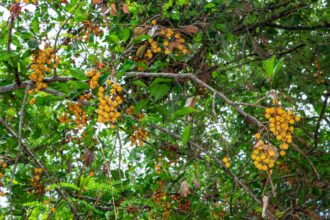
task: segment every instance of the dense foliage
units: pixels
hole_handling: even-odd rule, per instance
[[[163,1],[63,0],[44,1],[40,0],[2,0],[0,27],[0,195],[1,219],[261,219],[317,219],[329,217],[329,173],[330,110],[328,106],[330,74],[330,1],[268,0],[235,1],[231,0],[167,0]]]

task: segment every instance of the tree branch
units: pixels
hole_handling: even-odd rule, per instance
[[[318,179],[320,179],[320,176],[317,170],[312,162],[309,158],[296,144],[292,143],[291,144],[295,150],[301,154],[307,161],[311,166],[314,172],[317,176]]]
[[[325,96],[325,97],[322,108],[320,114],[318,118],[317,124],[315,128],[314,135],[314,144],[315,148],[317,148],[318,142],[318,133],[321,121],[326,109],[327,104],[329,95],[329,94],[328,92]]]
[[[42,168],[43,171],[48,178],[51,179],[54,177],[50,175],[44,165],[39,161],[37,159],[33,152],[24,144],[24,140],[22,137],[22,143],[23,149],[31,159],[35,166]],[[55,189],[60,196],[68,203],[73,214],[76,217],[80,220],[82,220],[82,218],[79,213],[76,207],[73,205],[68,197],[68,195],[62,191],[59,187],[56,187]],[[16,132],[7,124],[6,124],[2,118],[0,118],[0,124],[4,125],[4,126],[9,133],[15,137],[18,138],[18,136]]]
[[[177,78],[175,79],[183,78],[187,78],[195,82],[201,86],[207,89],[220,98],[235,109],[238,113],[246,119],[246,121],[255,125],[262,128],[263,124],[261,122],[252,116],[248,114],[240,108],[239,108],[237,104],[233,102],[229,99],[222,93],[218,91],[201,80],[194,75],[195,74],[187,73],[188,74],[181,73],[175,74],[177,73],[157,73],[137,72],[127,72],[125,76],[128,77],[138,76],[143,77],[158,77]]]
[[[308,26],[288,26],[277,24],[275,24],[271,22],[268,22],[264,25],[266,26],[274,28],[287,30],[296,31],[311,30],[326,29],[330,29],[330,23],[325,23],[320,25]]]
[[[8,40],[7,49],[9,53],[11,51],[12,35],[12,31],[15,19],[15,15],[14,17],[13,13],[10,17],[10,21],[8,35]],[[14,68],[14,73],[15,81],[17,85],[20,85],[21,83],[19,76],[18,69],[16,65]]]
[[[261,201],[242,180],[239,179],[230,169],[226,168],[222,161],[220,160],[207,150],[203,148],[203,147],[196,143],[191,141],[188,141],[189,144],[194,147],[198,149],[202,152],[204,153],[219,165],[220,165],[223,170],[233,178],[235,182],[247,192],[253,199],[256,202],[260,205],[262,205]],[[161,131],[162,132],[169,135],[178,140],[181,140],[181,136],[167,130],[167,129],[160,127],[156,125],[148,125],[151,127]],[[272,217],[274,217],[274,215],[270,212],[267,209],[267,214]]]
[[[28,92],[30,85],[28,85],[25,90],[25,92],[21,108],[20,113],[19,127],[18,136],[18,145],[17,154],[15,159],[14,166],[11,173],[11,177],[9,183],[9,194],[10,212],[10,219],[13,219],[12,195],[13,179],[14,178],[18,162],[23,149],[22,148],[22,128],[24,119],[26,102],[27,102]]]
[[[19,85],[14,83],[14,84],[7,85],[0,87],[0,94],[3,93],[12,91],[17,89],[24,88],[28,85],[34,85],[34,81],[30,80],[29,81],[25,81],[23,82]],[[59,82],[64,82],[72,80],[76,80],[75,79],[74,77],[68,77],[62,76],[64,77],[54,77],[46,78],[42,81],[46,83]],[[31,87],[32,89],[32,86]]]
[[[65,26],[71,18],[72,18],[75,11],[78,7],[80,3],[80,0],[78,3],[77,2],[75,7],[72,11],[70,15],[63,24],[60,28],[56,35],[54,45],[54,54],[56,54],[57,50],[57,44],[59,37],[60,33],[64,28]],[[54,68],[54,76],[56,77],[57,75],[56,68]]]
[[[294,7],[284,10],[279,13],[274,15],[263,21],[259,22],[249,25],[240,25],[236,28],[233,31],[234,34],[238,35],[244,33],[244,32],[254,30],[255,28],[264,26],[268,23],[272,21],[274,21],[283,17],[285,17],[299,10],[299,9],[304,7],[308,5],[307,4],[303,2],[304,3],[300,3]]]

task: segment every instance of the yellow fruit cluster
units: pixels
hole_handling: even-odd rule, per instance
[[[81,104],[79,103],[75,103],[77,104],[70,104],[69,106],[69,110],[74,114],[75,118],[75,122],[76,126],[78,129],[82,129],[83,127],[87,125],[87,120],[85,111],[81,108]]]
[[[231,164],[230,159],[228,156],[225,156],[222,160],[226,168],[230,168]]]
[[[30,0],[23,0],[24,3],[29,4],[30,2]],[[38,0],[31,0],[31,3],[35,4],[37,1]],[[16,3],[20,3],[20,0],[15,0]]]
[[[1,163],[1,167],[2,171],[0,173],[0,179],[4,178],[3,177],[3,173],[4,171],[7,167],[7,163],[5,162],[0,162]],[[5,196],[5,192],[0,189],[0,197],[4,197]],[[0,184],[0,188],[3,187],[3,183],[1,181]]]
[[[294,126],[293,125],[296,121],[300,121],[300,116],[294,114],[293,110],[289,110],[287,111],[278,105],[278,102],[275,98],[272,103],[276,106],[271,108],[266,108],[265,113],[265,117],[268,119],[269,123],[269,129],[275,136],[277,140],[282,142],[280,146],[281,152],[280,150],[280,155],[283,156],[286,154],[285,150],[287,150],[289,146],[290,143],[292,143],[292,134],[294,130]]]
[[[130,115],[133,115],[135,107],[132,105],[130,107],[126,109],[126,113]]]
[[[83,25],[83,30],[81,32],[82,35],[86,35],[85,36],[84,38],[85,42],[88,42],[90,38],[91,34],[98,36],[102,34],[103,32],[95,22],[95,25],[92,21],[86,20],[84,22],[83,20],[84,27]],[[79,36],[80,40],[83,40],[83,36]]]
[[[175,48],[179,50],[184,55],[188,53],[188,51],[185,46],[184,43],[185,43],[185,39],[181,36],[181,34],[177,32],[175,33],[172,28],[168,28],[165,30],[161,30],[160,32],[160,36],[163,36],[165,39],[163,43],[164,47],[164,53],[167,55],[171,53]],[[175,55],[179,55],[177,52]]]
[[[33,72],[30,74],[29,78],[35,82],[36,86],[34,89],[34,93],[35,92],[37,92],[47,87],[47,84],[43,82],[45,75],[46,74],[51,72],[52,68],[57,68],[59,64],[60,60],[60,58],[59,57],[55,55],[54,50],[53,48],[47,48],[43,50],[40,49],[36,50],[34,54],[32,54],[32,63],[31,68]],[[33,94],[33,90],[29,90],[29,94]]]
[[[41,168],[34,168],[33,173],[34,177],[30,179],[31,184],[35,191],[35,193],[40,193],[45,190],[44,186],[40,183],[41,175],[42,177],[43,169]],[[29,192],[32,194],[32,191]]]
[[[94,70],[91,70],[87,72],[87,76],[90,77],[90,82],[89,80],[90,88],[93,89],[94,89],[99,86],[98,81],[101,75],[102,74],[98,71]]]
[[[104,88],[105,87],[99,87],[98,91],[98,95],[99,105],[97,112],[98,116],[98,120],[97,121],[101,123],[110,123],[110,128],[114,128],[114,125],[117,121],[121,114],[118,110],[120,106],[123,102],[122,98],[120,94],[122,93],[123,89],[121,86],[116,83],[114,83],[110,80],[107,80],[106,85],[108,85]]]
[[[189,54],[185,44],[185,40],[180,33],[170,28],[157,28],[162,30],[156,33],[154,38],[149,39],[147,43],[139,47],[136,52],[136,57],[135,55],[134,60],[146,64],[144,65],[149,65],[151,60],[155,57],[155,55],[163,53],[163,54],[168,55],[172,53],[176,56]],[[138,71],[143,71],[144,67],[139,65],[137,68]],[[156,25],[158,21],[154,20],[150,23],[153,25]]]
[[[130,136],[131,144],[132,146],[136,145],[138,142],[139,146],[143,146],[144,144],[144,139],[145,141],[148,135],[148,132],[142,129],[143,128],[139,128]]]
[[[134,110],[135,108],[132,104],[130,107],[126,109],[126,113],[136,118],[137,119],[143,119],[144,117],[144,113],[136,114],[134,114]]]
[[[268,144],[269,145],[266,144],[261,140],[260,139],[254,147],[252,157],[253,162],[256,168],[260,170],[267,171],[274,167],[276,161],[278,157],[278,154],[276,148]]]
[[[67,113],[65,113],[59,117],[60,124],[61,123],[68,124],[69,122],[69,118]]]
[[[163,202],[163,198],[166,197],[167,193],[163,191],[164,187],[164,180],[160,180],[162,181],[158,181],[159,187],[154,193],[153,198],[156,204],[159,204],[162,200]]]
[[[80,100],[87,101],[91,99],[92,99],[92,95],[89,91],[88,93],[86,93],[82,95],[81,95],[77,98]]]
[[[29,102],[30,105],[34,105],[36,101],[36,99],[35,98],[31,98]]]

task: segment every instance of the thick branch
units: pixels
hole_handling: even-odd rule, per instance
[[[330,23],[320,24],[322,25],[306,26],[289,26],[277,24],[271,23],[273,22],[269,22],[264,25],[266,26],[274,28],[287,30],[296,31],[311,30],[326,29],[330,29]]]
[[[183,78],[187,78],[195,82],[201,86],[207,89],[220,98],[235,109],[240,115],[244,117],[248,122],[253,124],[259,127],[263,126],[261,122],[252,116],[248,114],[243,110],[239,108],[237,104],[233,102],[222,93],[218,91],[201,80],[194,75],[190,73],[185,74],[183,73],[177,73],[179,74],[173,73],[157,73],[137,72],[129,72],[124,76],[129,77],[137,76],[146,77],[158,77],[177,78],[175,79]]]
[[[235,28],[233,32],[238,35],[248,31],[254,30],[255,28],[264,26],[268,23],[289,15],[297,11],[301,8],[305,7],[308,4],[304,3],[301,3],[296,6],[282,11],[279,13],[274,15],[263,21],[259,22],[249,25],[240,25],[236,28]]]
[[[35,83],[31,80],[27,81],[22,82],[20,85],[13,83],[15,84],[12,84],[0,87],[0,94],[3,93],[12,91],[17,89],[24,88],[28,85],[32,85]],[[51,78],[46,78],[42,81],[46,83],[59,82],[64,82],[72,80],[75,80],[75,78],[71,77],[49,77]]]

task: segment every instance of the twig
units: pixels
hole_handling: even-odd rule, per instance
[[[15,17],[14,19],[14,15],[11,15],[10,20],[9,26],[8,37],[7,49],[9,53],[11,51],[12,35],[12,31],[14,23]]]
[[[326,109],[327,104],[329,95],[327,94],[326,93],[325,97],[321,111],[321,112],[318,119],[317,124],[315,128],[314,135],[314,142],[315,144],[314,143],[315,148],[317,148],[318,142],[318,133],[321,121]]]
[[[157,77],[178,78],[186,78],[190,79],[200,85],[204,87],[213,93],[235,109],[239,114],[245,118],[248,122],[258,126],[259,127],[263,127],[263,125],[259,120],[248,114],[243,110],[239,108],[237,104],[233,102],[222,93],[218,91],[195,76],[194,74],[190,73],[184,74],[186,73],[177,73],[179,74],[173,73],[158,73],[138,72],[127,72],[125,76],[128,77],[138,76],[145,77]]]
[[[80,0],[78,3],[77,2],[75,7],[72,11],[70,15],[63,24],[60,28],[56,35],[55,41],[54,44],[54,54],[56,54],[57,50],[57,44],[60,33],[64,28],[65,26],[71,18],[72,18],[75,11],[78,7],[80,4]],[[54,75],[56,78],[57,74],[56,68],[54,68],[54,69]]]
[[[48,172],[43,164],[39,161],[37,159],[33,152],[24,144],[24,140],[22,137],[22,143],[23,149],[31,159],[34,164],[42,169],[47,177],[50,179],[52,179],[52,177]],[[82,220],[82,218],[79,213],[76,207],[74,206],[73,206],[66,193],[65,193],[58,187],[55,188],[55,189],[60,196],[68,203],[73,214],[76,217],[80,220]],[[12,135],[17,138],[18,138],[18,136],[16,132],[7,124],[6,124],[2,118],[0,118],[0,123],[3,124],[7,131]]]
[[[274,28],[287,30],[294,31],[312,30],[323,29],[330,29],[330,23],[325,22],[327,23],[324,24],[311,26],[288,26],[277,24],[275,24],[271,22],[268,22],[264,25],[266,26]]]
[[[198,144],[194,142],[190,141],[188,141],[188,143],[198,149],[204,153],[219,165],[221,166],[223,170],[233,178],[235,182],[243,188],[254,200],[256,202],[260,205],[262,205],[261,201],[249,188],[246,184],[235,175],[232,171],[225,167],[225,166],[221,160],[220,160],[207,150],[202,147]],[[148,125],[151,127],[161,131],[164,133],[169,135],[178,140],[181,140],[181,137],[178,135],[172,132],[171,132],[164,128],[160,127],[156,125]],[[273,217],[273,215],[271,212],[267,211],[268,214]]]
[[[311,166],[314,172],[317,176],[317,177],[320,181],[320,176],[317,170],[312,162],[309,158],[296,144],[292,143],[291,145],[292,145],[294,149],[300,153],[307,161]]]
[[[26,102],[27,102],[28,92],[30,86],[28,85],[25,90],[25,92],[21,108],[20,113],[19,127],[18,136],[18,146],[16,158],[14,164],[14,166],[12,170],[10,179],[9,184],[9,194],[10,212],[10,219],[13,219],[12,194],[13,181],[18,163],[19,159],[23,149],[22,148],[22,128],[24,119]]]
[[[8,35],[8,40],[7,49],[9,53],[11,51],[12,35],[12,31],[15,19],[15,16],[12,14],[10,18],[10,21]],[[17,85],[20,85],[21,83],[18,72],[18,70],[17,66],[14,66],[14,71],[15,81]]]
[[[252,24],[247,26],[248,25],[241,25],[237,27],[233,30],[233,34],[234,33],[237,35],[244,33],[246,30],[250,31],[255,29],[255,28],[264,26],[268,23],[279,19],[280,18],[285,17],[295,12],[304,7],[306,7],[307,3],[303,2],[291,8],[288,8],[268,18],[263,21]]]
[[[115,216],[115,220],[117,220],[118,216],[118,211],[116,207],[114,196],[114,194],[112,182],[112,175],[110,171],[111,167],[109,162],[109,164],[106,163],[107,166],[106,169],[111,186],[112,201],[114,214]],[[102,156],[105,162],[106,162],[106,158],[103,147],[103,142],[99,139],[97,135],[95,136],[98,141],[99,142],[101,146],[101,150]],[[115,149],[115,146],[114,147]]]
[[[120,179],[122,179],[121,172],[121,156],[122,156],[121,152],[122,148],[122,144],[119,131],[118,124],[116,127],[117,132],[117,136],[119,144],[119,153],[118,151],[119,155],[118,168],[118,170]]]

